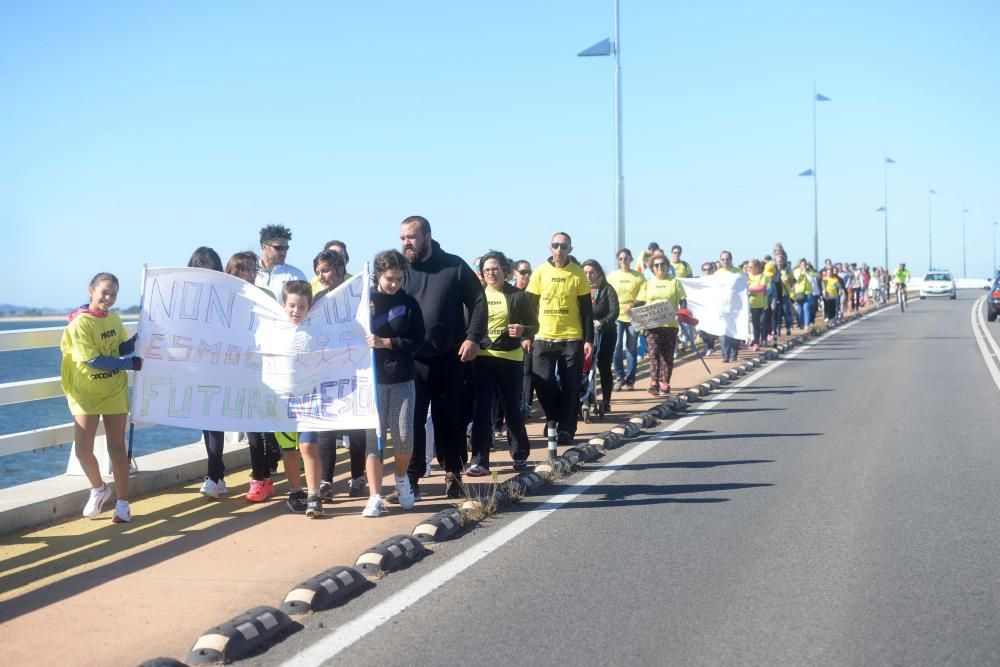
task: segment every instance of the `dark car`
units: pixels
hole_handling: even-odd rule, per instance
[[[995,321],[1000,313],[1000,275],[998,275],[990,288],[990,292],[987,298],[987,317],[990,322]]]

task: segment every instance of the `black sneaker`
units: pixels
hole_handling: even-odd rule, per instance
[[[332,483],[327,481],[321,482],[319,493],[321,500],[325,501],[332,502],[334,495],[333,487]]]
[[[464,490],[460,481],[454,473],[448,472],[445,477],[446,483],[446,496],[450,499],[459,499],[465,497]]]
[[[557,438],[557,444],[562,445],[572,445],[574,441],[574,437],[569,433],[565,431],[559,431]]]
[[[513,462],[513,470],[518,472],[528,470],[530,466],[527,460],[521,460],[515,459]]]
[[[349,483],[349,497],[364,497],[368,496],[366,488],[366,481],[365,477],[360,477],[356,478],[352,478]]]
[[[320,495],[319,494],[315,494],[308,497],[306,504],[305,514],[307,518],[315,518],[321,516],[323,516],[324,512]]]
[[[307,493],[303,490],[300,489],[291,491],[286,502],[287,506],[292,512],[301,513],[306,512],[307,508]]]

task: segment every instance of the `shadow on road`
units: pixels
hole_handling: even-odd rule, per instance
[[[763,463],[773,463],[775,460],[767,459],[762,459],[758,460],[731,460],[709,461],[684,461],[643,464],[627,464],[619,466],[612,464],[607,467],[622,471],[629,470],[685,469],[693,469],[712,468],[726,466],[741,465]]]
[[[702,503],[727,502],[729,498],[672,498],[668,496],[709,493],[775,486],[769,483],[710,483],[706,484],[680,484],[672,485],[650,484],[625,484],[621,485],[605,484],[593,486],[578,500],[569,503],[565,506],[572,509],[607,508],[610,502],[613,506],[630,505],[644,505],[662,503]]]

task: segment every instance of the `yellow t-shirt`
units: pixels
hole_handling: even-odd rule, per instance
[[[487,336],[491,341],[495,341],[503,335],[509,323],[509,312],[506,296],[501,292],[486,286],[484,290],[488,309],[487,326]],[[519,346],[511,350],[493,350],[489,348],[480,348],[479,355],[501,358],[516,361],[523,361],[523,349]]]
[[[826,298],[836,298],[839,294],[840,281],[836,277],[830,276],[823,276],[823,281]]]
[[[121,320],[117,314],[111,312],[105,317],[97,317],[85,312],[74,317],[64,330],[60,345],[62,354],[61,369],[61,386],[73,415],[125,414],[129,411],[127,388],[128,382],[125,370],[103,371],[90,366],[85,363],[99,356],[119,357],[119,345],[126,340],[127,335]]]
[[[757,292],[749,292],[749,306],[753,309],[766,307],[767,294],[766,290],[769,279],[763,273],[755,275],[748,274],[748,287],[758,287],[763,286],[764,290]]]
[[[801,271],[795,280],[794,289],[794,295],[812,295],[812,289],[810,277],[807,271]]]
[[[626,307],[633,304],[640,289],[645,281],[643,274],[637,271],[624,271],[620,269],[614,271],[607,275],[606,280],[615,290],[619,304],[619,313],[618,322],[630,323],[632,319],[625,313]]]
[[[526,291],[539,297],[539,328],[536,337],[541,339],[558,340],[583,340],[583,332],[578,301],[579,296],[590,296],[590,286],[585,274],[580,266],[571,262],[561,269],[550,262],[545,261],[533,272]]]
[[[687,297],[682,284],[674,278],[661,279],[653,277],[643,284],[635,300],[648,304],[663,300],[669,300],[675,309],[679,308],[679,302]],[[671,328],[679,328],[679,324],[675,322],[664,326]]]
[[[682,261],[678,262],[671,262],[674,272],[674,278],[688,278],[693,277],[693,272],[690,266],[687,262]]]

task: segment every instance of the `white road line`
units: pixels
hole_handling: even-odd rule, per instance
[[[987,369],[994,381],[998,389],[1000,389],[1000,347],[990,334],[982,315],[982,304],[986,301],[986,296],[981,296],[973,305],[970,315],[972,329],[978,346],[986,364]],[[987,345],[993,350],[992,356]]]
[[[698,407],[698,413],[675,420],[659,431],[663,437],[636,444],[603,466],[521,516],[482,541],[459,554],[369,610],[284,662],[282,667],[309,667],[321,665],[378,628],[476,563],[605,479],[666,440],[674,433],[684,429],[724,400],[769,374],[787,360],[797,356],[829,336],[837,334],[863,320],[889,310],[884,308],[836,329],[808,343],[759,369],[710,401]]]

